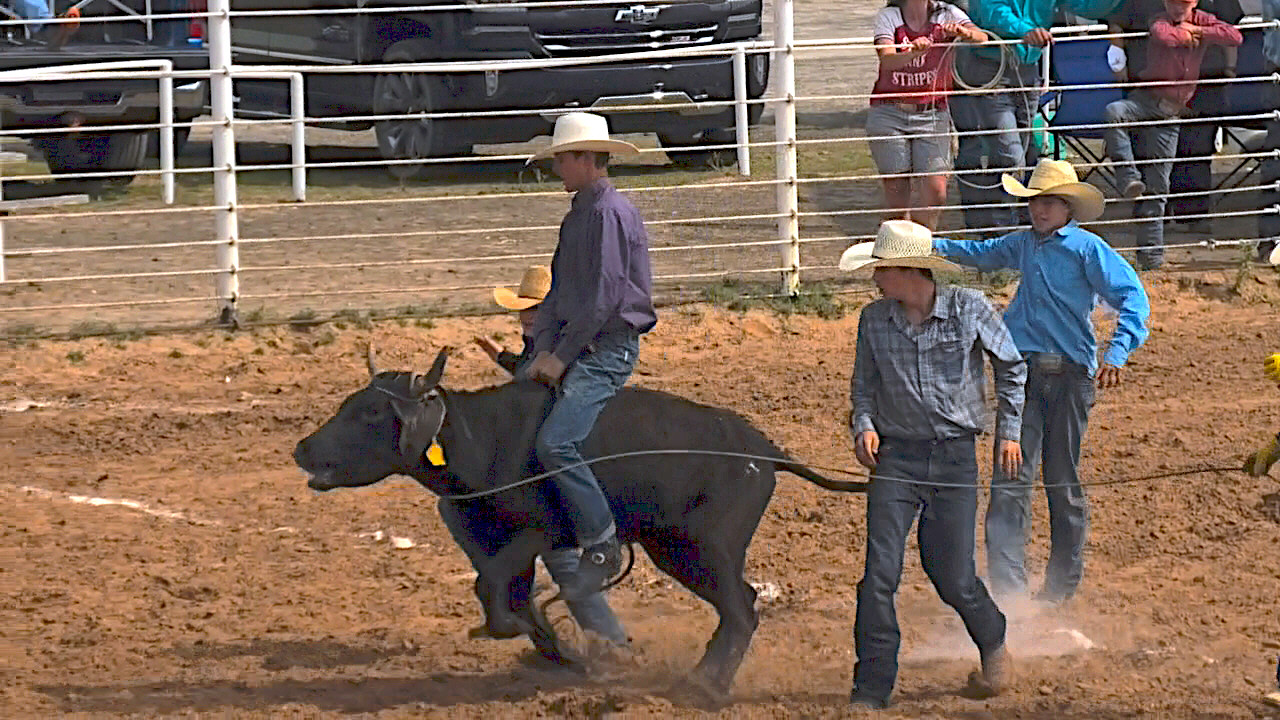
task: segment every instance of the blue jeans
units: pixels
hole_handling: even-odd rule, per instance
[[[437,505],[444,524],[473,565],[478,568],[483,563],[483,557],[491,555],[501,547],[502,539],[493,535],[510,536],[510,532],[495,527],[488,507],[481,503],[469,502],[456,503],[442,498]],[[627,645],[628,637],[620,622],[609,606],[603,593],[598,592],[578,600],[566,602],[574,619],[582,629],[599,634],[615,645]],[[553,580],[559,585],[576,575],[580,552],[572,548],[553,550],[543,555],[543,560]],[[510,587],[513,603],[528,602],[532,589],[526,577],[516,577]]]
[[[952,120],[958,135],[958,149],[954,164],[966,225],[970,230],[1023,225],[1022,212],[1018,207],[988,208],[968,207],[983,204],[1010,204],[1015,200],[1004,192],[1000,180],[1000,173],[1013,172],[1021,178],[1022,173],[1014,168],[1034,165],[1038,154],[1030,140],[1031,121],[1039,106],[1039,65],[1010,63],[996,86],[1003,91],[991,93],[953,95],[949,101]],[[998,61],[979,56],[970,50],[958,54],[957,65],[962,77],[973,86],[993,79],[999,69]],[[1000,130],[992,134],[972,135],[966,133]],[[985,233],[994,236],[1009,232],[992,230]],[[986,172],[962,172],[984,169],[984,155]]]
[[[958,612],[969,634],[984,655],[1003,645],[1007,621],[976,574],[974,555],[976,537],[977,471],[974,437],[968,437],[932,442],[882,438],[879,450],[880,461],[867,497],[867,545],[864,577],[858,586],[854,637],[857,660],[854,671],[854,693],[887,702],[896,681],[900,636],[894,601],[900,579],[907,535],[918,513],[918,542],[922,566],[943,601]],[[941,487],[930,482],[964,485],[960,487]],[[916,482],[902,482],[887,478],[899,478]]]
[[[20,18],[28,20],[46,20],[52,18],[52,13],[49,0],[14,0],[12,7],[14,11]],[[44,27],[44,23],[31,23],[26,26],[29,33],[34,34]]]
[[[1050,552],[1043,589],[1047,599],[1064,600],[1075,594],[1083,575],[1083,554],[1088,528],[1088,506],[1078,475],[1080,448],[1095,395],[1094,381],[1086,367],[1064,361],[1057,371],[1038,354],[1031,354],[1021,432],[1022,465],[1016,478],[1011,478],[997,470],[994,474],[985,530],[989,578],[997,595],[1026,593],[1025,547],[1031,524],[1031,492],[1042,461],[1050,521]]]
[[[1140,221],[1135,226],[1135,244],[1140,248],[1137,255],[1139,268],[1157,268],[1163,261],[1163,225],[1172,161],[1176,157],[1180,127],[1176,124],[1155,125],[1129,130],[1129,126],[1141,122],[1177,119],[1178,112],[1148,92],[1134,91],[1126,99],[1114,101],[1106,106],[1104,114],[1109,127],[1103,130],[1107,154],[1116,165],[1117,186],[1122,190],[1133,181],[1141,180],[1147,185],[1143,197],[1135,202],[1133,216]],[[1135,158],[1158,161],[1143,164],[1139,170]]]
[[[624,385],[634,368],[638,351],[638,332],[630,330],[611,333],[595,338],[592,351],[586,351],[570,365],[560,383],[554,404],[539,430],[535,445],[537,457],[547,471],[559,470],[553,481],[560,493],[566,515],[571,521],[580,546],[585,548],[600,543],[616,534],[616,527],[610,505],[590,467],[582,464],[581,447],[606,404]]]

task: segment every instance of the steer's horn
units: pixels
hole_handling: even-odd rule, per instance
[[[379,372],[376,363],[376,355],[373,343],[370,342],[367,347],[366,357],[368,370],[371,378],[375,377]]]
[[[422,394],[437,386],[441,379],[448,356],[454,348],[446,346],[440,350],[427,374],[423,376],[415,376],[413,380],[412,389],[416,394]]]

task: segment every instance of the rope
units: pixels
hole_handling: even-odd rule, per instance
[[[964,79],[961,73],[959,62],[952,62],[952,74],[955,85],[969,91],[983,91],[995,88],[1000,82],[1008,66],[1009,57],[1013,54],[1012,45],[1006,44],[999,44],[999,65],[997,70],[988,81],[978,84],[971,84]],[[993,32],[982,29],[990,36],[994,36]],[[967,52],[973,52],[973,48],[967,48]],[[958,51],[955,59],[959,59]]]
[[[466,501],[490,496],[542,481],[567,470],[613,460],[656,455],[703,456],[724,457],[763,461],[778,464],[798,464],[810,469],[866,477],[872,480],[881,480],[909,484],[959,488],[974,487],[968,484],[927,482],[874,474],[865,474],[845,468],[804,463],[786,457],[772,457],[740,452],[685,449],[631,451],[607,455],[574,463],[559,469],[545,472],[495,488],[455,495],[441,495],[442,498],[454,501]],[[1236,471],[1241,471],[1241,466],[1209,466],[1106,481],[1084,482],[1077,484],[1081,487],[1096,487],[1143,482],[1197,474]],[[1042,484],[1044,488],[1075,487],[1073,483]]]

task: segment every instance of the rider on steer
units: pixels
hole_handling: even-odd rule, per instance
[[[533,357],[522,375],[556,389],[554,402],[535,439],[536,456],[547,471],[559,471],[553,480],[583,553],[575,576],[561,585],[561,595],[570,602],[594,594],[621,568],[621,551],[611,507],[590,467],[584,464],[580,449],[606,404],[628,380],[637,360],[639,336],[655,327],[657,320],[651,297],[651,277],[647,234],[638,209],[609,183],[607,167],[611,152],[637,152],[633,145],[610,138],[605,117],[576,111],[557,118],[551,146],[533,156],[530,161],[552,157],[552,169],[573,196],[569,212],[563,217],[552,265],[552,284],[540,307],[533,332]]]

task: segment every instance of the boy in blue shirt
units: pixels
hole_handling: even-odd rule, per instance
[[[1117,387],[1127,357],[1145,341],[1150,310],[1147,295],[1133,267],[1101,238],[1076,224],[1097,219],[1103,212],[1103,196],[1096,188],[1080,181],[1069,162],[1041,159],[1026,186],[1008,173],[1001,178],[1004,189],[1011,195],[1027,198],[1032,227],[986,241],[934,239],[935,252],[985,272],[1005,268],[1022,272],[1020,286],[1003,319],[1029,367],[1021,434],[1023,463],[1016,478],[995,470],[985,530],[990,581],[997,596],[1026,593],[1025,544],[1031,521],[1030,492],[1042,459],[1050,519],[1051,549],[1041,599],[1058,604],[1073,596],[1081,580],[1088,519],[1086,498],[1078,476],[1080,446],[1097,388]],[[1117,324],[1100,366],[1091,315],[1099,299],[1118,312]]]

